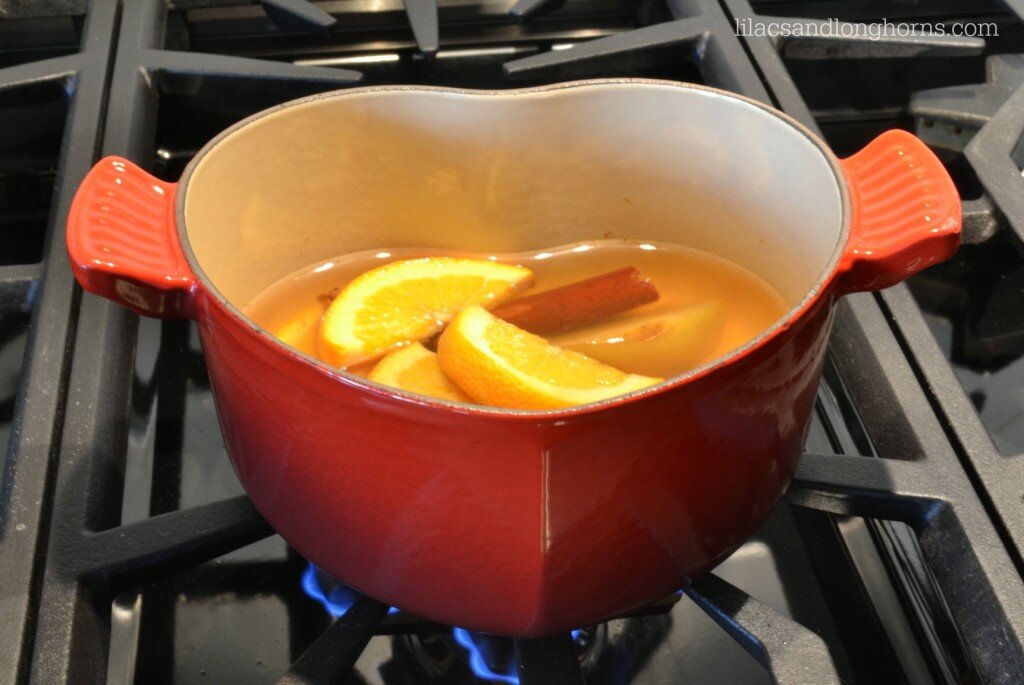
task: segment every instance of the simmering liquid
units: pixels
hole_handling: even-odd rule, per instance
[[[252,320],[288,344],[305,353],[317,356],[316,336],[319,323],[334,294],[355,277],[375,267],[397,260],[434,256],[471,257],[524,266],[535,272],[535,284],[527,295],[630,266],[637,268],[659,290],[659,300],[581,329],[549,337],[550,342],[592,355],[627,372],[666,378],[683,373],[740,347],[777,321],[788,308],[782,298],[765,280],[723,258],[682,246],[609,240],[558,247],[528,253],[483,255],[419,248],[382,249],[345,255],[308,266],[273,283],[243,309]]]

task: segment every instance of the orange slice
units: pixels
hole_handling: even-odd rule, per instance
[[[606,399],[658,383],[661,379],[628,374],[581,354],[551,345],[544,339],[497,318],[480,307],[472,306],[460,313],[441,335],[438,346],[438,356],[442,369],[456,384],[478,403],[494,406],[522,409],[557,409]]]
[[[707,362],[721,343],[725,321],[724,309],[719,300],[711,300],[672,314],[662,314],[630,322],[627,329],[618,334],[595,336],[567,341],[563,339],[558,342],[567,348],[589,356],[628,372],[649,375],[672,375],[680,369],[689,370]]]
[[[417,342],[387,355],[374,367],[367,377],[371,380],[387,385],[436,398],[459,402],[471,403],[472,399],[467,395],[445,375],[438,361],[437,355]]]
[[[317,303],[312,306],[303,310],[277,328],[269,331],[276,337],[285,343],[305,353],[316,356],[316,330],[325,308],[321,304]]]
[[[399,261],[375,268],[361,275],[348,284],[331,303],[320,324],[317,342],[319,356],[328,363],[342,367],[373,360],[409,342],[427,338],[443,328],[458,312],[471,305],[495,306],[533,285],[533,273],[527,268],[481,260],[435,257]]]

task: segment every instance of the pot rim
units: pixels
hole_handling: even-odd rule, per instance
[[[517,89],[491,90],[435,86],[399,85],[368,86],[323,92],[285,102],[258,112],[237,122],[210,139],[188,163],[179,180],[174,212],[177,234],[183,254],[205,293],[254,334],[279,352],[349,385],[388,399],[443,411],[505,419],[554,420],[576,418],[627,405],[689,384],[752,353],[784,333],[827,292],[838,271],[849,241],[851,226],[851,199],[847,176],[837,156],[818,135],[789,115],[752,98],[709,86],[659,79],[633,78],[607,78],[578,80]],[[677,88],[699,91],[714,97],[722,97],[754,108],[785,123],[803,135],[822,155],[832,170],[840,194],[841,226],[835,248],[820,276],[800,301],[775,322],[743,345],[705,364],[651,386],[603,400],[556,410],[529,410],[493,407],[442,400],[384,385],[330,365],[284,343],[253,321],[225,298],[203,271],[191,248],[185,222],[185,206],[191,177],[208,154],[227,138],[268,115],[321,100],[381,92],[428,92],[476,97],[514,97],[554,91],[631,84]]]

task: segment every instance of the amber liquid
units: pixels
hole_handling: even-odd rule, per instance
[[[623,371],[667,378],[685,372],[740,347],[778,320],[787,308],[781,296],[762,279],[734,263],[705,252],[681,246],[608,240],[559,247],[529,253],[482,255],[416,248],[386,249],[349,254],[309,266],[283,278],[263,290],[244,310],[254,322],[297,349],[316,357],[316,334],[320,319],[337,291],[363,272],[391,261],[428,256],[453,256],[483,258],[525,266],[535,272],[535,285],[526,294],[534,293],[625,267],[634,266],[659,290],[660,299],[629,312],[550,339],[553,344],[570,346],[586,354],[588,342],[606,345],[629,342],[614,359]],[[649,342],[635,333],[651,330],[649,324],[682,315],[683,325],[693,328],[684,332],[683,351],[678,344],[658,344],[656,333]],[[687,313],[711,302],[714,315],[708,315],[686,318]],[[632,330],[632,338],[622,334]]]

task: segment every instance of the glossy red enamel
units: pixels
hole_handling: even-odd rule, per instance
[[[659,599],[715,566],[756,530],[784,493],[799,459],[821,372],[836,298],[847,292],[884,287],[952,254],[959,240],[960,202],[944,168],[925,146],[907,133],[891,131],[842,164],[849,187],[850,234],[841,261],[787,323],[725,363],[649,391],[581,411],[518,413],[461,408],[393,394],[305,358],[253,327],[194,274],[179,239],[172,206],[177,186],[156,180],[124,159],[103,159],[83,182],[68,218],[68,247],[75,275],[84,288],[151,316],[194,318],[198,323],[226,444],[241,482],[267,520],[296,549],[341,582],[409,612],[447,624],[506,635],[537,636],[589,625]]]

